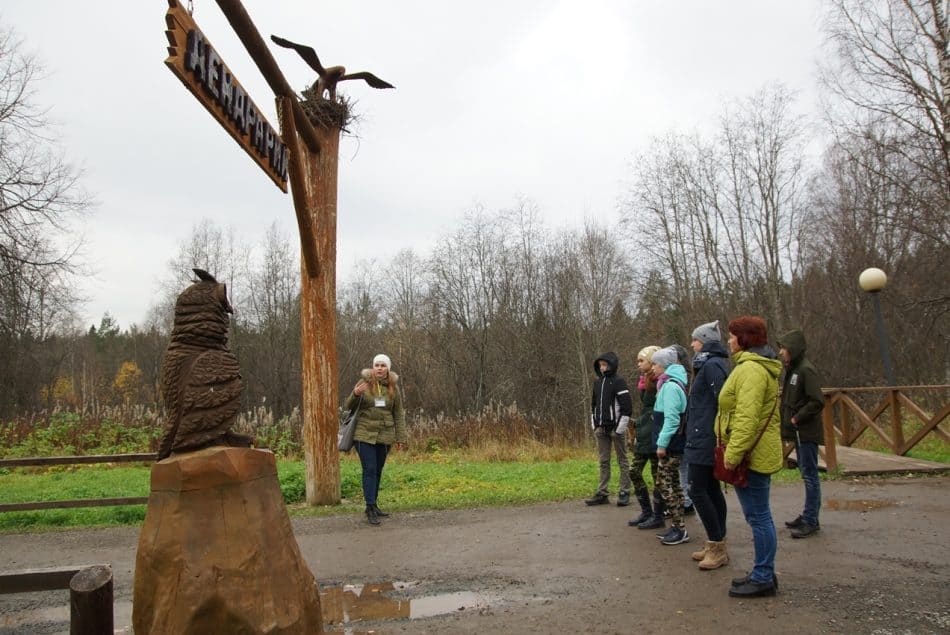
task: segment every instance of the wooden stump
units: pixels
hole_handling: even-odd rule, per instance
[[[70,582],[70,635],[111,635],[114,631],[113,600],[113,576],[111,566],[105,565],[94,565],[81,570],[73,576]]]

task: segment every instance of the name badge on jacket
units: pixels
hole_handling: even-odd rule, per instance
[[[791,385],[797,385],[798,379],[798,373],[793,373],[789,381],[790,386]]]

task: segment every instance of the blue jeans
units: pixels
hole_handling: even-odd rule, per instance
[[[388,452],[390,446],[383,444],[374,444],[356,441],[355,445],[359,456],[362,468],[362,488],[366,506],[376,505],[381,480],[381,476]]]
[[[735,490],[746,520],[752,529],[754,548],[754,563],[751,575],[753,581],[763,583],[771,583],[774,577],[774,562],[777,549],[777,537],[770,507],[770,487],[771,475],[748,470],[748,485],[744,487],[736,487]]]
[[[813,442],[802,442],[796,445],[796,453],[798,465],[805,488],[805,501],[802,516],[805,522],[814,526],[819,526],[819,512],[821,504],[821,489],[818,471],[818,445]]]

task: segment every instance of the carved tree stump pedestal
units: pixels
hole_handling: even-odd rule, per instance
[[[153,465],[149,503],[138,546],[133,596],[133,626],[135,634],[162,633],[301,633],[322,633],[322,618],[318,590],[314,577],[301,555],[279,487],[274,454],[265,450],[225,447],[214,447],[171,457]]]

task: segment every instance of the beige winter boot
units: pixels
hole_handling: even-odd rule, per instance
[[[713,570],[728,564],[729,558],[726,547],[726,542],[725,540],[717,542],[708,542],[709,546],[703,559],[698,565],[701,570]]]
[[[702,549],[691,554],[692,559],[696,561],[701,561],[705,559],[707,553],[713,544],[715,544],[710,541],[706,541]]]

